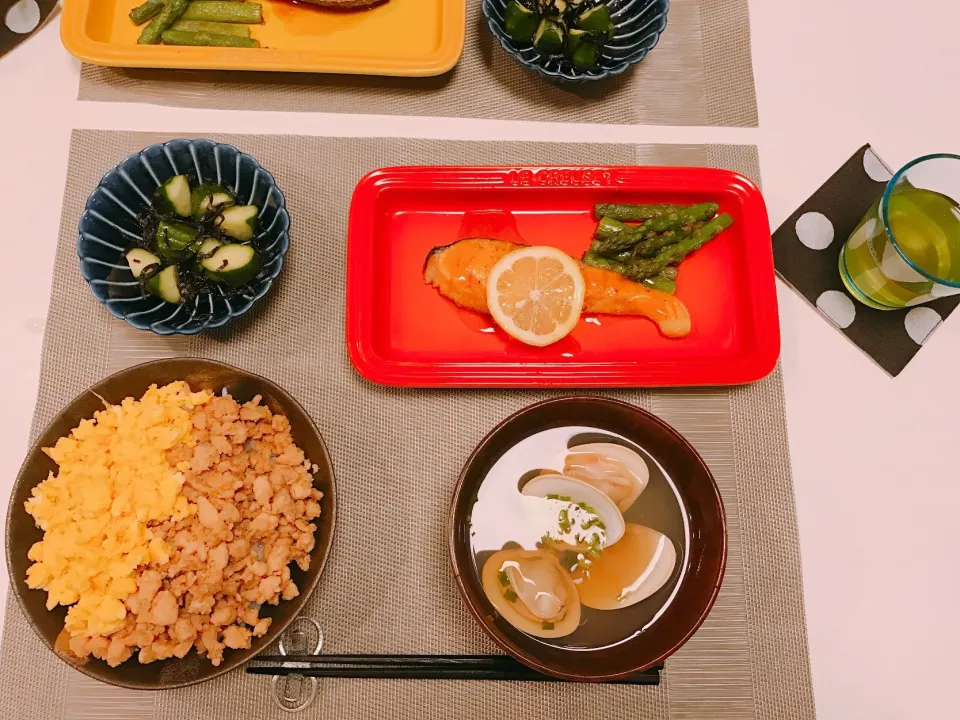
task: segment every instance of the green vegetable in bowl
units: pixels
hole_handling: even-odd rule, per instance
[[[154,204],[161,213],[173,213],[185,217],[191,216],[191,193],[188,180],[186,175],[176,175],[165,182],[157,189],[154,195]]]
[[[577,69],[584,70],[589,70],[596,67],[599,52],[599,48],[596,44],[592,43],[585,43],[574,52],[571,57],[571,62]]]
[[[564,34],[563,29],[559,23],[544,16],[540,21],[534,34],[533,39],[533,45],[539,52],[545,55],[555,55],[561,53],[564,48]]]
[[[182,298],[179,286],[179,277],[177,269],[177,265],[170,265],[159,272],[144,283],[144,290],[149,293],[159,297],[165,301],[170,303],[179,304]]]
[[[612,36],[615,30],[615,26],[607,8],[605,4],[599,4],[592,7],[589,7],[581,12],[576,19],[576,26],[580,29],[600,37],[608,37]]]
[[[206,272],[212,279],[223,282],[234,287],[242,286],[251,280],[260,269],[259,259],[253,248],[248,245],[236,244],[226,244],[217,247],[211,256],[202,260],[201,264]]]
[[[198,244],[198,233],[196,228],[186,224],[161,220],[157,225],[155,233],[155,241],[158,254],[166,260],[177,261],[185,254],[193,254]]]
[[[516,0],[510,0],[505,7],[504,26],[507,35],[516,42],[526,43],[531,42],[538,25],[539,18],[536,11]]]
[[[212,210],[219,210],[225,207],[235,204],[233,196],[221,185],[213,183],[204,183],[193,189],[191,193],[191,205],[193,218],[201,219]]]
[[[153,202],[138,216],[143,236],[124,254],[131,273],[139,281],[144,292],[174,303],[190,301],[200,294],[214,292],[226,296],[238,293],[258,275],[263,265],[255,235],[261,209],[254,205],[236,205],[236,197],[230,188],[214,183],[202,183],[191,189],[187,175],[177,175],[164,182],[155,192]]]
[[[260,210],[255,206],[233,206],[223,209],[216,223],[218,228],[224,233],[230,237],[243,242],[247,241],[253,238],[257,218]]]
[[[547,57],[563,56],[577,70],[591,70],[597,66],[604,44],[611,39],[615,31],[615,25],[605,4],[596,0],[509,0],[504,9],[504,32],[513,41],[520,44],[531,43],[540,54]]]
[[[158,272],[162,264],[160,258],[147,250],[140,248],[131,248],[125,255],[132,274],[134,278],[140,278],[143,273],[149,268],[154,267]]]

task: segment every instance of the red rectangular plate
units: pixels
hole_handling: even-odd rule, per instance
[[[764,203],[758,188],[747,178],[729,171],[703,168],[619,167],[522,168],[468,167],[402,167],[375,170],[359,182],[351,203],[347,252],[346,339],[351,360],[360,373],[373,382],[397,386],[523,387],[679,386],[739,384],[758,380],[774,369],[780,343],[770,232]],[[494,327],[492,319],[459,308],[422,280],[424,263],[431,248],[468,237],[484,237],[557,247],[577,258],[588,248],[596,223],[591,210],[596,202],[693,204],[714,199],[734,220],[733,226],[681,264],[676,295],[690,308],[692,332],[681,340],[664,338],[652,322],[642,317],[584,316],[569,337],[545,349],[522,345]]]

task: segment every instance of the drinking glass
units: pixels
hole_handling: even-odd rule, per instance
[[[898,171],[887,184],[885,190],[841,248],[839,263],[841,278],[852,296],[868,306],[882,310],[892,310],[916,305],[960,292],[960,180],[960,155],[934,154],[915,159]]]

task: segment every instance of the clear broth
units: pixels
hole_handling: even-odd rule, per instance
[[[685,507],[677,489],[662,467],[642,448],[619,435],[591,427],[569,426],[542,431],[519,442],[500,457],[480,485],[470,518],[470,541],[478,580],[485,560],[494,552],[507,548],[536,549],[544,529],[529,522],[521,500],[520,486],[543,469],[562,470],[564,457],[570,447],[592,442],[609,442],[626,446],[644,457],[650,472],[649,483],[637,500],[624,514],[625,521],[646,526],[666,535],[677,548],[677,565],[669,582],[648,598],[631,606],[616,610],[597,610],[582,606],[580,626],[571,635],[552,639],[534,638],[546,644],[577,650],[592,650],[618,644],[641,633],[660,617],[675,595],[686,569],[689,528]]]

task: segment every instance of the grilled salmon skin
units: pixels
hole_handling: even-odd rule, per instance
[[[461,307],[487,314],[486,287],[487,278],[495,263],[509,253],[524,246],[504,241],[478,238],[461,240],[452,244],[433,248],[427,257],[423,272],[425,281],[438,289],[440,293]],[[587,265],[579,264],[586,288],[583,311],[587,313],[645,316],[655,322],[664,336],[671,337],[683,337],[691,331],[691,320],[686,306],[674,296],[651,289],[627,279],[617,273]]]

